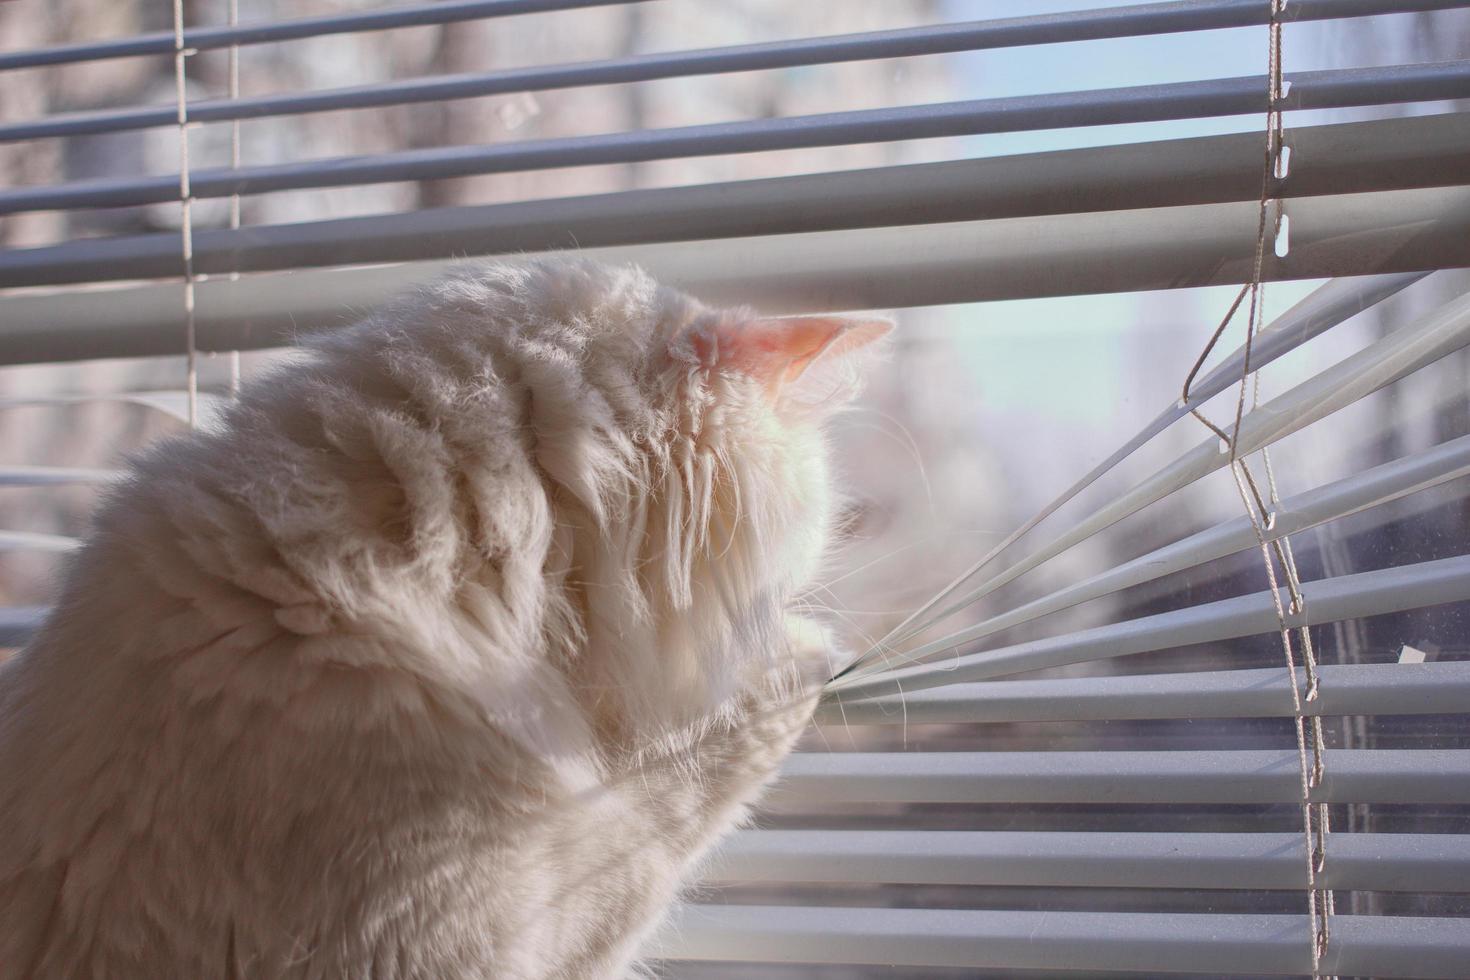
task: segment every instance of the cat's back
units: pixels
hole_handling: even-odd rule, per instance
[[[404,663],[416,649],[389,637],[345,635],[321,617],[323,592],[304,586],[285,565],[249,560],[249,575],[225,576],[213,561],[237,560],[218,538],[219,552],[194,565],[171,556],[167,574],[149,574],[130,562],[145,560],[121,540],[84,557],[57,616],[33,646],[0,671],[0,944],[0,977],[347,976],[411,931],[403,918],[434,907],[446,877],[469,874],[462,854],[425,853],[418,844],[489,832],[496,808],[513,803],[521,790],[501,775],[519,771],[532,783],[536,761],[476,723],[476,707],[448,685],[433,683]],[[426,964],[406,964],[391,976],[434,976]],[[450,934],[435,939],[447,951],[467,937]]]

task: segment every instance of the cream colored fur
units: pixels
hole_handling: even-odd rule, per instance
[[[575,262],[469,268],[313,345],[308,355],[249,388],[220,431],[174,440],[141,460],[103,508],[40,638],[0,671],[0,978],[570,978],[623,976],[695,861],[755,800],[809,718],[817,685],[834,667],[821,628],[788,617],[787,604],[818,568],[834,511],[820,427],[842,394],[806,374],[794,385],[766,384],[730,355],[748,313],[708,310],[632,271]]]

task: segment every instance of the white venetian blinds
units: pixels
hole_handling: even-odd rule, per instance
[[[1407,499],[1466,500],[1470,435],[1461,433],[1287,495],[1261,490],[1263,510],[1185,534],[1097,573],[1025,593],[1034,573],[1232,465],[1232,454],[1202,425],[1190,448],[1161,465],[1134,466],[1135,453],[1193,410],[1354,317],[1411,294],[1435,300],[1320,372],[1245,405],[1234,455],[1244,459],[1462,352],[1470,340],[1470,295],[1444,295],[1434,271],[1470,266],[1470,116],[1442,104],[1470,98],[1470,51],[1459,60],[1293,72],[1289,57],[1275,104],[1267,74],[769,117],[646,129],[599,121],[572,135],[421,146],[190,169],[183,184],[196,202],[311,190],[926,139],[1284,112],[1290,168],[1265,186],[1289,219],[1289,241],[1261,262],[1262,278],[1331,280],[1194,382],[1190,400],[1161,406],[1153,423],[1075,458],[1076,483],[978,563],[975,571],[832,685],[818,717],[824,734],[791,759],[771,805],[710,863],[707,884],[659,940],[660,967],[668,976],[1283,975],[1470,977],[1470,617],[1470,556],[1461,540],[1389,555],[1343,575],[1308,566],[1297,597],[1270,592],[1260,553],[1286,557],[1290,538],[1333,523],[1387,528]],[[744,300],[753,281],[774,312],[901,307],[1245,283],[1254,275],[1265,136],[1250,132],[1117,145],[295,221],[81,236],[0,250],[0,366],[181,353],[188,325],[199,353],[278,347],[304,328],[326,329],[456,258],[570,248],[647,267],[662,279],[713,301]],[[579,88],[1106,39],[1234,29],[1260,31],[1263,56],[1269,25],[1468,8],[1449,0],[1172,0],[1009,17],[400,79],[381,83],[0,118],[0,148],[153,129]],[[254,22],[154,34],[0,51],[0,75],[148,55],[185,60],[199,51],[612,5],[611,0],[456,0]],[[0,223],[35,214],[73,216],[180,201],[180,173],[119,173],[0,186]],[[1422,653],[1403,634],[1389,656],[1343,657],[1331,630],[1391,631],[1418,615],[1446,617],[1465,642]],[[0,467],[0,487],[104,482],[105,470],[14,465]],[[1430,105],[1423,113],[1296,127],[1298,110]],[[19,525],[0,530],[5,552],[67,550],[72,540]],[[190,409],[184,391],[144,389],[108,396],[182,418]],[[1122,596],[1117,617],[1079,631],[1051,626],[1085,603]],[[45,609],[18,605],[0,611],[0,643],[21,645]],[[7,397],[0,411],[95,395]],[[1279,647],[1283,628],[1297,644],[1295,680]],[[1300,657],[1302,631],[1318,645],[1311,678]],[[1083,493],[1103,477],[1121,488],[1102,502]],[[663,0],[639,5],[645,18],[664,16]]]

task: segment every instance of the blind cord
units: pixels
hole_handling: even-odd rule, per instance
[[[239,44],[231,44],[228,49],[228,97],[232,102],[240,98]],[[229,393],[232,398],[238,398],[241,380],[240,352],[232,349],[229,353]],[[241,123],[239,118],[231,119],[231,168],[238,171],[241,166]],[[236,193],[229,196],[229,229],[237,233],[241,225],[241,208],[240,195]],[[227,25],[232,29],[238,26],[239,0],[227,0]],[[232,282],[239,281],[240,275],[233,264],[228,278]]]
[[[1301,801],[1307,862],[1306,878],[1312,962],[1315,973],[1330,943],[1330,918],[1334,911],[1332,891],[1320,886],[1326,864],[1326,839],[1330,829],[1327,804],[1312,802],[1312,791],[1320,786],[1325,776],[1326,749],[1320,715],[1306,716],[1304,706],[1320,697],[1320,680],[1297,566],[1288,535],[1270,537],[1281,500],[1268,446],[1260,450],[1268,490],[1265,498],[1247,460],[1238,454],[1238,442],[1249,390],[1252,409],[1259,405],[1260,373],[1251,366],[1252,346],[1264,320],[1264,263],[1268,234],[1278,255],[1284,256],[1289,245],[1285,238],[1287,223],[1285,202],[1279,191],[1289,172],[1290,152],[1285,143],[1282,107],[1290,85],[1284,80],[1282,60],[1282,17],[1287,0],[1270,0],[1268,59],[1268,105],[1265,128],[1265,155],[1258,209],[1258,226],[1251,280],[1240,289],[1183,382],[1182,399],[1188,404],[1193,384],[1208,357],[1248,296],[1246,339],[1233,425],[1228,433],[1195,408],[1190,413],[1221,439],[1221,450],[1230,453],[1230,469],[1262,554],[1290,681],[1301,784]],[[1304,692],[1298,680],[1292,631],[1297,633],[1306,680]],[[1290,602],[1283,604],[1277,569],[1279,564]]]
[[[198,416],[197,398],[198,394],[195,301],[195,280],[192,235],[192,198],[190,180],[186,83],[186,58],[195,52],[184,47],[182,0],[173,0],[174,54],[174,67],[180,167],[179,178],[179,197],[181,209],[181,255],[183,267],[183,297],[185,321],[187,414],[190,428],[197,426]]]

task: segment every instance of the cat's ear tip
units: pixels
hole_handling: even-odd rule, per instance
[[[863,314],[844,318],[848,323],[848,331],[854,335],[854,339],[867,343],[883,339],[896,328],[897,322],[894,317],[884,314]]]
[[[825,338],[820,343],[807,362],[823,356],[842,356],[885,340],[895,328],[896,322],[892,317],[882,314],[868,313],[792,318],[805,321],[814,326],[816,334]]]
[[[709,368],[722,367],[731,368],[765,380],[773,391],[803,374],[818,359],[836,358],[873,344],[888,335],[894,328],[894,319],[880,314],[839,315],[822,314],[782,317],[742,316],[726,318],[703,324],[682,334],[670,353],[684,353],[680,358]]]

